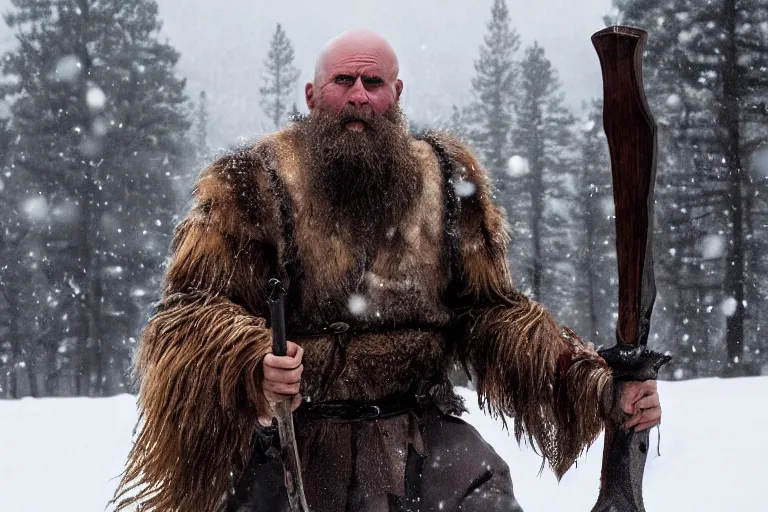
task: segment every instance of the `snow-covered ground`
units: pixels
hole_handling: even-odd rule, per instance
[[[661,457],[657,456],[655,430],[651,435],[651,448],[646,468],[644,492],[648,512],[715,511],[768,511],[768,491],[764,468],[768,453],[768,377],[727,380],[711,379],[659,384],[664,411],[661,433]],[[135,398],[127,395],[108,399],[59,399],[0,401],[0,512],[103,512],[114,489],[128,450],[135,419]],[[518,500],[526,511],[587,511],[597,497],[602,444],[599,440],[559,484],[548,469],[539,477],[540,459],[528,447],[519,448],[499,424],[478,412],[474,393],[461,389],[472,408],[468,418],[510,464]]]

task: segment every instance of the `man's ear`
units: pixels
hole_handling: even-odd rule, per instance
[[[305,98],[306,104],[309,110],[313,109],[315,105],[314,88],[312,83],[308,82],[305,86]]]
[[[396,83],[395,84],[396,98],[399,102],[399,99],[403,89],[403,83],[401,79],[397,79]]]

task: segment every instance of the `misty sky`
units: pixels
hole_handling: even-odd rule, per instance
[[[295,48],[297,65],[302,72],[296,95],[296,103],[304,111],[303,84],[310,79],[318,50],[328,39],[347,29],[361,27],[373,29],[388,39],[398,53],[405,87],[402,99],[404,110],[415,121],[431,123],[450,117],[451,104],[463,105],[468,102],[474,61],[489,19],[492,0],[390,0],[386,2],[339,0],[219,0],[159,0],[160,14],[164,24],[163,32],[182,55],[178,72],[188,78],[188,93],[195,101],[200,90],[205,89],[209,100],[210,134],[213,147],[232,145],[241,137],[249,138],[271,128],[258,103],[258,89],[262,84],[262,64],[277,22],[282,23]],[[603,18],[610,10],[610,0],[508,0],[511,17],[525,47],[537,40],[557,70],[564,85],[569,105],[578,110],[582,101],[601,96],[601,77],[598,61],[590,41],[591,34],[604,27]],[[0,44],[6,49],[12,37],[6,25],[0,26]],[[0,0],[0,11],[7,12],[10,0]]]

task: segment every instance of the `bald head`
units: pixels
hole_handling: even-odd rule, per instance
[[[357,29],[340,34],[326,43],[321,50],[316,62],[314,79],[315,83],[322,79],[340,63],[351,60],[358,60],[362,63],[377,64],[381,66],[382,71],[386,71],[389,79],[394,81],[398,78],[399,66],[397,58],[393,49],[385,39],[372,31],[365,29]]]
[[[378,114],[384,113],[398,101],[402,90],[402,81],[398,80],[399,64],[394,51],[386,40],[374,32],[362,28],[343,33],[329,41],[321,50],[315,65],[314,81],[305,86],[306,99],[309,109],[322,108],[337,112],[349,105],[358,108],[367,108]]]

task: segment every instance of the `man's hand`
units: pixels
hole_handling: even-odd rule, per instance
[[[259,422],[266,426],[271,425],[273,416],[272,408],[274,404],[282,401],[291,400],[291,411],[295,410],[301,404],[300,385],[303,368],[302,362],[303,350],[300,346],[288,340],[286,356],[276,356],[270,353],[263,358],[263,376],[262,387],[267,403],[260,408],[262,412],[259,417]]]
[[[633,426],[636,433],[659,424],[661,420],[661,412],[660,401],[657,389],[657,384],[655,380],[649,380],[641,382],[628,382],[624,383],[622,393],[620,406],[623,411],[630,416],[624,427],[630,430]]]

